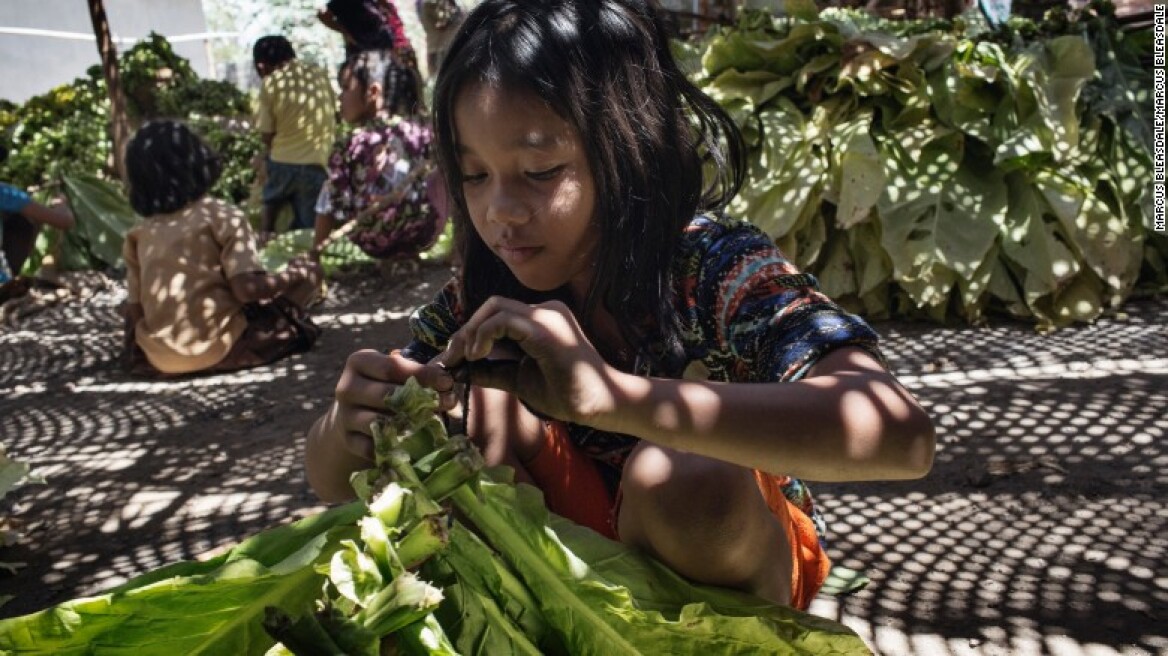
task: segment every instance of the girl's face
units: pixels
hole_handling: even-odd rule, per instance
[[[482,240],[507,266],[523,285],[537,291],[552,291],[567,284],[576,300],[584,299],[591,281],[599,233],[594,223],[595,187],[582,140],[576,130],[531,93],[503,91],[480,84],[463,89],[457,97],[453,114],[464,193],[471,221]]]
[[[347,67],[341,70],[339,79],[341,90],[339,99],[341,117],[345,122],[356,125],[373,118],[379,110],[375,95],[370,92],[377,91],[378,95],[381,89],[376,85],[371,85],[367,88],[362,86],[359,80],[352,73],[351,69]]]

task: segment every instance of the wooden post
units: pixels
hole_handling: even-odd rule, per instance
[[[113,167],[116,175],[124,181],[125,177],[124,158],[130,130],[127,106],[119,75],[117,50],[113,40],[103,0],[88,0],[92,24],[102,65],[102,69],[110,100],[110,124],[113,154]]]

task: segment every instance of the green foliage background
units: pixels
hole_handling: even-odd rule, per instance
[[[225,171],[212,194],[239,204],[248,199],[254,175],[249,159],[261,150],[260,140],[250,125],[251,99],[229,83],[199,79],[186,60],[175,54],[164,37],[153,34],[120,55],[119,65],[133,126],[154,118],[173,118],[186,121],[224,156]],[[112,178],[108,95],[100,67],[94,66],[81,78],[36,97],[19,106],[9,103],[0,104],[0,141],[9,152],[7,160],[0,164],[0,179],[25,188],[57,189],[62,175],[78,174]]]
[[[1051,13],[1041,23],[1015,19],[999,31],[978,33],[962,20],[888,23],[859,12],[833,10],[801,20],[748,12],[735,27],[716,30],[700,43],[677,48],[696,81],[731,113],[743,130],[751,150],[749,180],[731,210],[765,229],[792,259],[818,276],[825,292],[868,317],[913,316],[978,323],[991,311],[1036,321],[1040,329],[1093,318],[1134,294],[1168,290],[1168,237],[1151,229],[1150,73],[1141,67],[1139,57],[1148,51],[1145,35],[1118,31],[1111,3],[1093,2],[1080,11]]]

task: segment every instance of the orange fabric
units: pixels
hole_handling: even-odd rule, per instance
[[[549,510],[615,540],[619,540],[615,527],[620,504],[620,491],[613,497],[608,491],[594,461],[569,441],[566,427],[562,422],[552,421],[544,423],[544,446],[536,457],[525,465],[533,480],[544,493]],[[807,608],[827,578],[831,565],[830,559],[822,549],[813,523],[810,518],[786,498],[776,477],[756,470],[755,478],[766,503],[785,530],[792,556],[792,607],[802,610]]]
[[[756,470],[755,479],[769,508],[783,526],[787,535],[792,557],[792,591],[791,606],[801,610],[807,609],[828,576],[831,566],[831,561],[821,546],[812,520],[801,510],[787,499],[775,476]]]
[[[550,511],[596,531],[611,539],[617,539],[613,518],[614,501],[593,461],[569,440],[565,424],[558,421],[544,422],[544,444],[535,458],[524,465],[538,487],[543,491],[546,504]]]

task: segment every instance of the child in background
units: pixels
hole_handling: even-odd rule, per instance
[[[62,230],[70,230],[75,224],[75,217],[64,204],[44,205],[33,200],[26,191],[6,183],[0,183],[0,284],[6,284],[18,276],[33,249],[41,225],[47,225]]]
[[[722,215],[744,176],[743,139],[727,113],[690,83],[674,61],[655,3],[644,0],[486,0],[469,13],[438,75],[435,92],[436,159],[452,194],[461,275],[413,318],[414,340],[400,352],[361,351],[348,358],[329,412],[315,423],[307,438],[306,468],[310,484],[325,501],[352,498],[349,473],[370,466],[369,424],[383,409],[382,398],[410,377],[442,393],[443,409],[455,409],[451,369],[468,365],[472,389],[467,429],[490,463],[511,463],[520,479],[539,485],[551,510],[645,551],[690,580],[746,590],[775,602],[806,609],[828,573],[820,516],[800,478],[833,481],[917,478],[930,470],[936,441],[931,419],[883,365],[874,330],[818,292],[813,276],[800,273],[759,229]]]
[[[287,202],[294,208],[291,229],[311,228],[314,224],[316,200],[326,177],[325,168],[335,136],[335,97],[327,71],[297,59],[292,45],[283,36],[273,35],[258,39],[253,48],[254,67],[263,81],[259,95],[256,125],[264,145],[263,160],[265,180],[262,192],[261,241],[266,242],[274,233],[279,210]]]
[[[430,198],[426,181],[430,154],[431,132],[421,117],[420,79],[416,68],[403,63],[394,52],[373,50],[358,53],[343,64],[339,73],[341,118],[355,127],[348,140],[335,149],[329,161],[328,178],[318,199],[314,256],[341,222],[355,221],[348,238],[371,257],[391,261],[412,260],[435,243],[445,224],[445,216],[439,214]]]
[[[122,252],[127,265],[126,366],[134,373],[146,375],[172,375],[226,371],[257,366],[309,349],[320,333],[304,311],[320,286],[320,266],[305,259],[295,260],[278,274],[267,273],[259,261],[254,235],[245,216],[237,208],[207,195],[222,171],[219,157],[183,123],[157,120],[142,127],[127,145],[126,164],[130,204],[145,220],[127,233]]]

